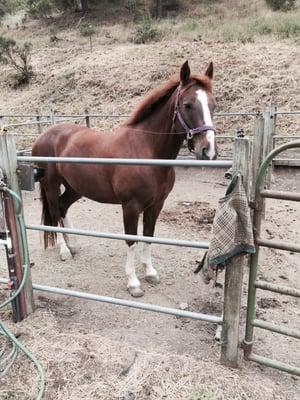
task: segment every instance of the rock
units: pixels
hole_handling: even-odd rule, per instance
[[[283,279],[284,280],[288,280],[288,277],[286,275],[282,274],[278,276],[280,277],[279,278]]]
[[[188,310],[189,306],[188,303],[182,302],[179,304],[179,309],[182,310]]]

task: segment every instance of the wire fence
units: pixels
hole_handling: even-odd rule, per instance
[[[92,126],[92,119],[94,120],[93,127],[108,134],[114,130],[114,126],[108,121],[114,119],[120,122],[129,117],[129,114],[105,113],[93,113],[86,110],[82,113],[66,114],[57,113],[52,111],[48,113],[8,114],[0,114],[0,129],[8,129],[18,140],[18,147],[22,149],[27,148],[43,131],[48,126],[68,122],[85,125],[90,129]],[[271,110],[274,126],[273,139],[274,145],[282,143],[300,138],[297,134],[297,127],[292,123],[285,125],[278,124],[276,116],[297,117],[300,115],[300,110],[288,111],[277,111],[272,107],[265,112],[259,111],[244,111],[220,112],[214,114],[214,118],[225,118],[227,122],[229,118],[239,121],[229,123],[221,121],[220,125],[220,129],[217,129],[216,136],[218,142],[222,147],[222,153],[219,158],[228,160],[232,158],[232,145],[235,137],[245,135],[253,138],[253,132],[251,120],[263,117],[266,113]],[[184,143],[178,158],[190,158],[191,156]],[[289,159],[293,159],[293,166],[297,166],[300,162],[294,162],[295,157],[292,153]],[[95,120],[101,120],[100,124],[96,123]],[[287,126],[288,128],[288,133],[285,132]],[[17,121],[23,118],[22,122]]]

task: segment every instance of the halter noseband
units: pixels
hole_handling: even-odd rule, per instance
[[[204,124],[198,127],[194,128],[190,128],[184,120],[180,112],[179,107],[179,98],[181,86],[181,83],[178,87],[176,97],[174,112],[173,119],[173,125],[175,122],[176,118],[178,118],[178,120],[185,131],[186,133],[186,139],[188,143],[188,147],[191,152],[193,149],[193,145],[192,141],[193,137],[197,134],[201,134],[210,130],[216,132],[215,128],[212,126],[206,125]]]

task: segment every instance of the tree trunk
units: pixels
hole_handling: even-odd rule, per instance
[[[81,8],[82,12],[87,12],[88,10],[88,0],[81,0]]]
[[[75,0],[75,11],[78,12],[82,12],[84,13],[88,11],[88,0]]]
[[[157,18],[162,18],[162,0],[156,0],[156,14]]]

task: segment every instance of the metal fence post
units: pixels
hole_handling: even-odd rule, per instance
[[[86,108],[85,110],[85,115],[86,125],[89,129],[90,127],[90,117],[89,112]]]
[[[241,302],[243,279],[243,270],[245,262],[244,256],[235,256],[227,264],[225,274],[224,298],[223,313],[222,341],[221,356],[221,362],[226,365],[232,367],[238,367],[239,354],[238,350],[239,346],[239,327]],[[236,138],[234,145],[233,167],[233,172],[239,171],[243,177],[243,182],[246,192],[249,198],[249,184],[251,173],[251,166],[249,161],[251,158],[251,143],[248,138]]]
[[[42,132],[42,127],[40,122],[41,118],[40,114],[39,113],[38,111],[37,114],[36,118],[37,124],[37,128],[38,134],[39,136]]]
[[[273,142],[273,137],[275,130],[275,109],[265,112],[262,119],[259,119],[254,131],[253,146],[252,169],[251,201],[254,209],[253,214],[253,225],[255,238],[257,238],[260,234],[262,220],[265,218],[265,199],[260,194],[256,187],[256,182],[260,166],[267,155],[272,150]],[[245,358],[251,353],[252,346],[253,330],[252,322],[254,318],[256,294],[256,289],[254,285],[254,281],[257,273],[258,261],[259,257],[260,247],[256,244],[256,253],[251,255],[249,267],[248,294],[247,311],[246,334],[243,345]],[[271,172],[268,171],[264,182],[266,187],[270,187]]]
[[[17,172],[17,163],[15,141],[13,135],[5,134],[0,134],[0,167],[4,174],[9,188],[21,198],[21,190],[20,192]],[[11,210],[10,214],[15,214],[10,216],[11,220],[10,225],[12,236],[11,238],[13,243],[14,251],[17,252],[20,262],[20,271],[22,275],[22,267],[29,258],[28,246],[26,232],[20,225],[16,220],[16,213],[17,207],[16,203],[11,201],[12,202],[8,202],[8,210]],[[25,301],[25,309],[23,314],[23,318],[34,310],[34,305],[32,285],[30,269],[28,264],[28,273],[26,282],[23,290]],[[22,206],[18,217],[23,218]]]

